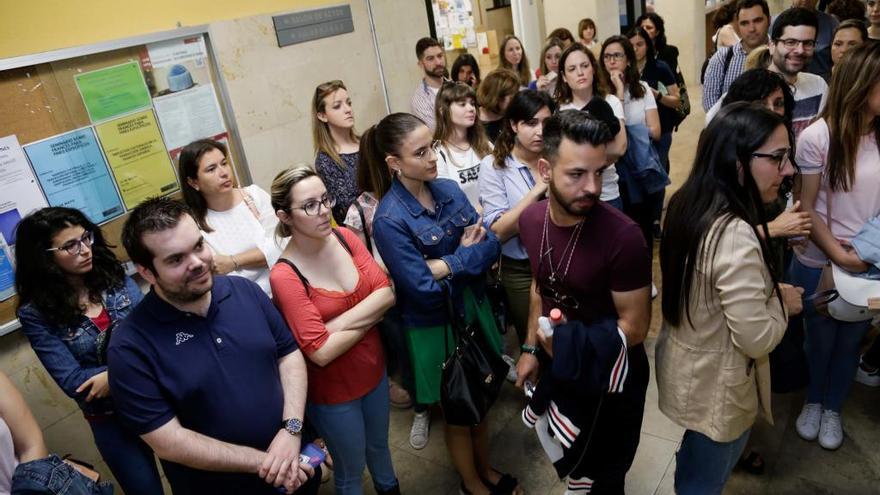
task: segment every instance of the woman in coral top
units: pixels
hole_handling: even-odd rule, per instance
[[[392,464],[388,441],[389,415],[389,390],[381,342],[376,326],[395,300],[388,278],[356,235],[345,228],[336,230],[331,227],[331,210],[335,203],[317,173],[306,167],[299,167],[282,171],[273,182],[271,191],[272,205],[279,219],[277,236],[292,238],[271,272],[270,282],[275,300],[308,360],[308,392],[307,415],[326,442],[333,457],[336,491],[340,494],[362,494],[361,478],[365,464],[369,467],[377,494],[399,494],[399,486]]]

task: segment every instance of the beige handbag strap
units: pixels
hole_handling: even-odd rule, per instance
[[[242,198],[246,205],[258,222],[260,221],[260,215],[254,201],[249,192],[248,192],[243,188],[239,188]]]

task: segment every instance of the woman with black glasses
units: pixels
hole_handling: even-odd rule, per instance
[[[675,487],[678,494],[720,494],[745,445],[759,410],[770,417],[770,385],[769,354],[783,338],[788,316],[801,312],[801,289],[780,283],[773,257],[766,241],[769,236],[764,206],[776,200],[782,183],[796,172],[791,159],[792,135],[783,117],[755,103],[734,103],[724,108],[701,135],[691,174],[682,187],[670,200],[660,248],[660,265],[664,283],[662,305],[664,321],[656,347],[656,367],[660,409],[666,416],[686,429],[677,457]]]
[[[76,401],[92,431],[98,450],[125,493],[150,495],[163,492],[152,451],[136,434],[125,429],[116,414],[110,391],[104,354],[113,326],[129,314],[143,296],[137,284],[126,275],[121,265],[107,244],[99,227],[86,218],[82,212],[71,208],[50,207],[39,210],[23,219],[16,229],[16,288],[19,298],[18,316],[23,331],[40,361],[61,389]]]

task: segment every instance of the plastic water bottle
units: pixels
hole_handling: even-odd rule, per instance
[[[538,318],[538,322],[539,328],[546,337],[551,338],[554,332],[554,327],[564,322],[563,316],[561,310],[557,308],[551,309],[549,317],[542,316]]]

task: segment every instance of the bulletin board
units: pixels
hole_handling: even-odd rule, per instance
[[[193,140],[208,137],[227,143],[238,184],[250,184],[250,176],[237,134],[229,100],[212,50],[206,25],[116,41],[0,60],[0,237],[0,336],[17,327],[15,316],[17,297],[8,289],[16,221],[43,206],[66,206],[78,208],[101,227],[119,260],[128,261],[119,239],[128,212],[149,196],[181,194],[176,164],[181,148]]]

